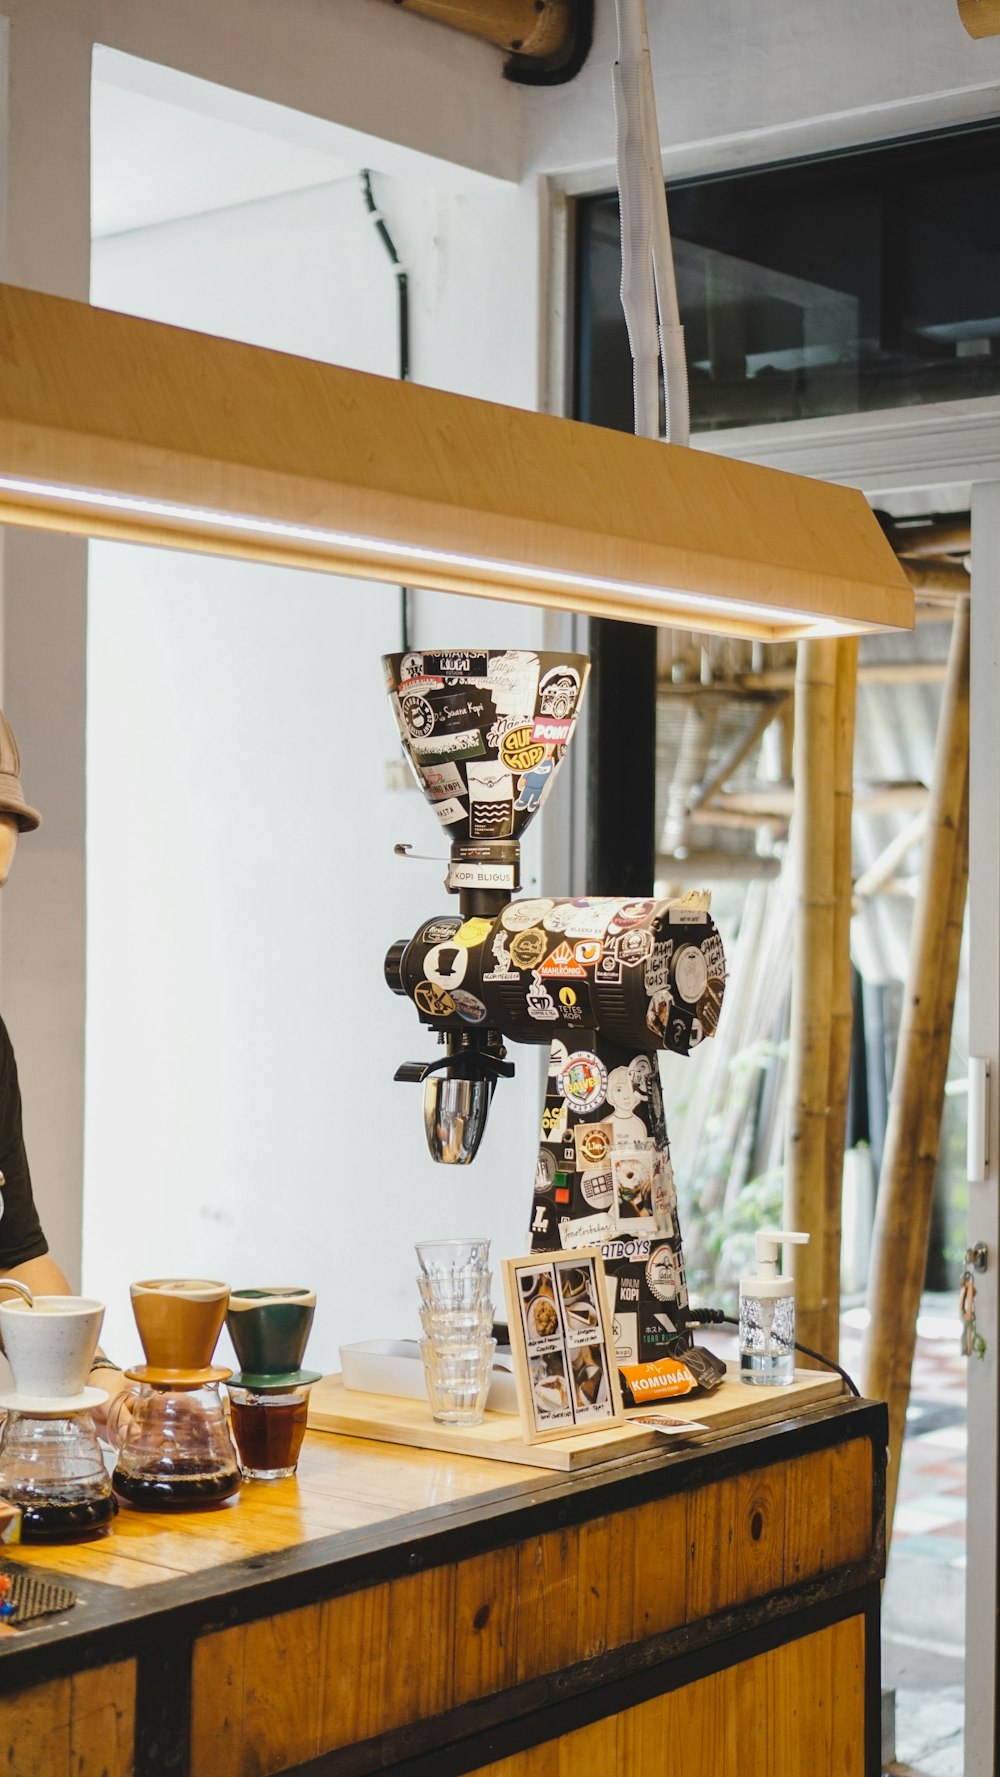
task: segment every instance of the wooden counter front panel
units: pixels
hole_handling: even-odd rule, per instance
[[[195,1643],[192,1708],[192,1777],[268,1777],[329,1751],[444,1712],[463,1703],[675,1628],[865,1557],[872,1543],[872,1448],[865,1438],[478,1556],[289,1612],[203,1636]]]
[[[473,1777],[663,1777],[678,1771],[687,1777],[859,1777],[864,1771],[865,1723],[864,1684],[865,1630],[863,1617],[857,1616],[534,1748],[478,1769]]]
[[[126,1661],[34,1685],[0,1700],[0,1760],[5,1777],[133,1777],[136,1662]]]

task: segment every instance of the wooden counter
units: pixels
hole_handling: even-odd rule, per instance
[[[123,1509],[110,1536],[82,1545],[3,1551],[3,1557],[61,1577],[80,1593],[76,1608],[0,1638],[0,1719],[7,1777],[343,1777],[391,1769],[415,1777],[673,1777],[876,1777],[879,1767],[879,1583],[884,1567],[885,1408],[842,1398],[753,1431],[725,1432],[572,1475],[310,1432],[295,1481],[246,1487],[240,1500],[215,1510],[166,1516]]]

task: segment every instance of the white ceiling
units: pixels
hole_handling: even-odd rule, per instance
[[[173,74],[176,101],[103,79],[95,72],[92,95],[92,230],[95,237],[102,237],[357,175],[357,166],[310,143],[292,140],[268,127],[274,107],[258,102],[260,127],[209,113],[191,101],[206,83]]]

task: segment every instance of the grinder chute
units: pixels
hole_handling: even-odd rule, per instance
[[[443,1039],[447,1054],[435,1062],[402,1064],[395,1078],[423,1082],[425,1133],[433,1159],[452,1164],[468,1164],[479,1148],[496,1080],[513,1074],[499,1029],[487,1026],[482,1000],[462,986],[468,962],[466,951],[481,929],[466,925],[467,920],[492,921],[520,887],[520,837],[549,794],[571,738],[590,666],[586,656],[525,650],[410,651],[383,658],[389,697],[406,757],[451,847],[446,887],[458,895],[462,917],[427,922],[432,939],[423,947],[429,966],[413,984],[419,1014]],[[395,992],[407,992],[400,969],[409,945],[394,945],[386,960],[386,979]]]

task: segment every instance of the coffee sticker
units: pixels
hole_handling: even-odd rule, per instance
[[[452,990],[452,995],[458,1015],[467,1023],[478,1024],[485,1022],[487,1014],[486,1006],[474,995],[464,989]]]
[[[580,1123],[575,1125],[573,1133],[578,1171],[602,1165],[608,1158],[613,1146],[611,1124],[607,1120],[596,1123]]]
[[[493,761],[471,761],[467,768],[467,783],[470,796],[483,801],[510,801],[512,797],[512,778],[510,772]]]
[[[566,662],[549,669],[541,679],[538,690],[538,705],[541,716],[553,718],[566,718],[573,714],[580,687],[580,673]]]
[[[594,1211],[606,1213],[612,1207],[614,1196],[612,1174],[607,1165],[585,1170],[581,1176],[580,1187],[583,1198]]]
[[[546,757],[544,745],[532,741],[532,726],[528,724],[512,729],[501,738],[499,749],[500,759],[509,772],[526,773],[537,767]]]
[[[539,967],[539,973],[543,978],[556,979],[575,979],[580,980],[586,978],[586,970],[576,961],[573,948],[565,941],[556,947]]]
[[[428,738],[414,738],[411,743],[411,751],[419,766],[444,764],[449,761],[474,760],[485,756],[486,751],[479,729],[472,729],[456,733],[435,735]]]
[[[533,927],[526,930],[518,930],[510,942],[510,953],[511,959],[519,969],[531,970],[536,968],[544,956],[548,942],[544,933],[539,927]]]
[[[547,1195],[552,1189],[556,1172],[556,1163],[554,1155],[543,1145],[539,1150],[536,1160],[535,1185],[535,1192],[539,1195]]]
[[[575,724],[573,719],[556,719],[543,717],[535,720],[531,729],[531,741],[546,746],[567,745],[572,735]]]
[[[653,1203],[653,1151],[647,1150],[612,1152],[611,1165],[615,1202],[616,1228],[618,1232],[636,1232],[635,1223],[646,1223],[646,1232],[651,1232],[655,1226]]]
[[[652,1296],[662,1302],[674,1302],[677,1297],[681,1275],[678,1255],[670,1243],[665,1242],[651,1248],[645,1271],[647,1285]]]
[[[558,1008],[544,983],[540,981],[536,973],[526,995],[526,1009],[531,1017],[542,1022],[557,1022],[559,1017]]]
[[[606,1068],[595,1054],[580,1050],[569,1057],[557,1080],[558,1090],[573,1110],[585,1113],[599,1107],[605,1100],[608,1077]]]
[[[468,967],[468,951],[453,940],[433,947],[427,952],[423,962],[424,973],[428,981],[448,992],[461,985]]]
[[[421,765],[420,772],[428,797],[435,803],[453,797],[461,797],[465,795],[465,786],[461,773],[453,763],[439,765]]]
[[[608,928],[613,935],[621,934],[644,920],[655,910],[657,903],[649,898],[640,900],[622,900],[617,903]]]
[[[608,928],[611,918],[618,903],[610,899],[572,902],[573,914],[565,929],[568,937],[572,939],[603,939]]]
[[[422,980],[414,990],[414,1001],[420,1011],[430,1017],[447,1017],[455,1014],[455,1004],[451,996],[438,985]]]
[[[708,981],[708,970],[702,949],[687,945],[678,952],[674,969],[674,984],[677,992],[682,999],[689,1004],[697,1004],[705,992]]]
[[[472,917],[465,920],[453,934],[453,943],[467,949],[472,949],[482,944],[492,929],[492,920],[482,917]]]
[[[587,1217],[563,1220],[559,1224],[559,1233],[562,1247],[567,1250],[600,1245],[613,1233],[612,1220],[609,1214],[596,1213]]]
[[[420,940],[425,943],[436,944],[447,942],[454,939],[454,934],[462,923],[460,918],[456,916],[437,919],[430,922],[423,928],[420,934]]]
[[[501,923],[506,930],[514,933],[523,931],[538,924],[553,905],[552,899],[534,899],[523,901],[514,901],[501,912]]]
[[[464,819],[466,811],[462,804],[453,798],[448,798],[432,804],[434,814],[443,825],[449,825]]]
[[[511,651],[501,654],[493,654],[489,661],[486,678],[498,714],[505,716],[529,715],[535,707],[539,675],[539,663],[536,655],[519,651]]]

